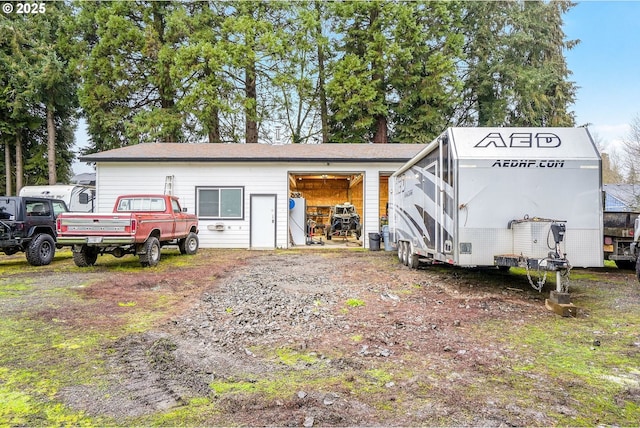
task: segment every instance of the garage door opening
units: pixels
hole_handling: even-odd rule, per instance
[[[329,247],[350,246],[363,246],[362,232],[364,221],[364,198],[363,173],[331,173],[324,172],[320,173],[289,173],[290,204],[289,217],[290,244],[297,246]]]

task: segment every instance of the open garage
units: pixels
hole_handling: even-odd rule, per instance
[[[290,228],[292,232],[292,239],[295,245],[349,245],[353,246],[362,245],[362,216],[365,206],[364,188],[365,174],[362,170],[343,173],[327,171],[322,173],[316,172],[302,172],[289,174],[291,204],[290,211]],[[391,173],[380,171],[378,175],[378,211],[376,216],[380,226],[386,224],[386,205],[388,198],[388,178]],[[303,204],[298,214],[295,205]]]

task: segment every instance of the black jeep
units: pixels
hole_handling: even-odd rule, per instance
[[[34,266],[48,265],[53,259],[55,253],[56,219],[58,213],[68,211],[66,204],[61,200],[27,197],[15,197],[1,196],[0,201],[0,250],[9,256],[20,251],[25,252],[28,263]]]

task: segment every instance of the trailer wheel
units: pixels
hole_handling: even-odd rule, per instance
[[[143,250],[144,254],[139,255],[141,265],[145,267],[152,267],[157,265],[161,257],[160,244],[159,240],[156,237],[152,236],[147,239],[143,245]]]
[[[181,254],[192,255],[196,254],[199,247],[199,242],[197,234],[190,232],[185,239],[179,240],[179,247]]]
[[[413,269],[417,269],[419,266],[419,255],[415,254],[411,254],[409,257],[409,267]]]
[[[402,241],[398,243],[398,255],[399,261],[401,264],[405,264],[404,260],[405,260],[406,247],[406,243],[403,241]]]
[[[639,256],[636,262],[636,275],[639,282],[640,280],[640,258]]]
[[[55,243],[53,237],[46,233],[41,233],[31,240],[26,250],[26,258],[29,264],[33,266],[41,266],[50,264],[55,254]]]
[[[84,244],[79,251],[73,251],[73,257],[74,263],[79,267],[87,267],[92,266],[96,263],[99,252],[98,248],[88,246]]]
[[[402,263],[406,266],[409,266],[410,258],[410,245],[408,242],[404,242],[403,249],[402,259]]]

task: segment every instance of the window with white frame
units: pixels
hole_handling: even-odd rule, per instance
[[[243,219],[244,213],[243,199],[244,187],[197,187],[197,214],[199,218],[226,219]]]

